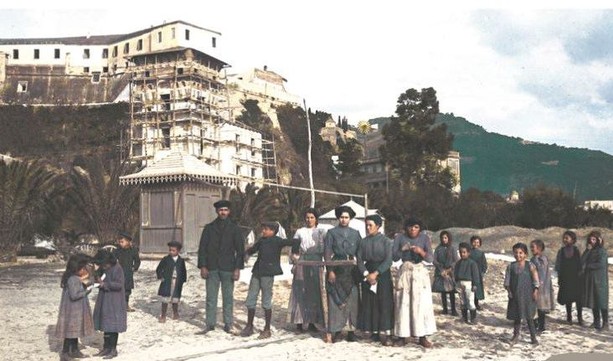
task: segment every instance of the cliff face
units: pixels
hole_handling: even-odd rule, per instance
[[[0,84],[0,104],[26,104],[31,105],[48,104],[61,105],[78,104],[107,103],[116,101],[128,85],[130,75],[126,74],[116,77],[109,77],[103,74],[74,75],[66,74],[64,66],[8,66],[4,68],[5,78]]]

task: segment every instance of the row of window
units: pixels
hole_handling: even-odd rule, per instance
[[[139,51],[143,50],[143,39],[138,39],[136,43],[136,50]],[[82,55],[84,59],[90,59],[90,48],[85,48]],[[130,50],[130,43],[126,42],[123,47],[123,54],[129,54]],[[33,59],[40,59],[40,49],[33,49]],[[102,51],[102,58],[106,60],[109,56],[109,49],[105,48]],[[19,49],[13,49],[13,59],[19,59],[20,56]],[[112,57],[117,57],[119,50],[117,45],[112,48]],[[56,48],[54,51],[54,59],[60,59],[60,49]],[[161,43],[163,40],[163,34],[160,30],[157,34],[158,43]],[[190,30],[186,28],[185,33],[185,40],[190,40]],[[212,47],[215,48],[216,46],[216,38],[212,36]],[[172,38],[175,39],[175,28],[172,28]]]

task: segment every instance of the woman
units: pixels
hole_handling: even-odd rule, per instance
[[[323,311],[320,284],[319,267],[315,266],[303,266],[296,264],[293,268],[293,274],[292,289],[289,304],[288,322],[296,324],[298,332],[303,332],[303,325],[308,323],[308,332],[317,332],[316,324],[323,324]],[[297,230],[293,238],[295,240],[300,240],[300,252],[299,257],[292,257],[293,263],[299,260],[314,261],[320,261],[323,259],[324,239],[327,230],[317,227],[319,214],[314,208],[309,208],[304,212],[305,222],[305,226]]]
[[[393,344],[391,338],[391,331],[393,327],[393,287],[390,269],[392,262],[392,241],[384,235],[379,232],[383,219],[378,215],[370,215],[365,218],[367,236],[361,240],[357,255],[357,265],[360,273],[364,278],[361,284],[362,297],[359,314],[358,328],[368,334],[372,334],[373,340],[380,341],[382,345],[389,346]]]
[[[608,258],[603,239],[599,231],[593,231],[588,234],[586,244],[586,248],[581,258],[582,266],[584,274],[584,280],[583,305],[592,309],[594,320],[592,327],[599,329],[609,330],[608,313],[609,290],[608,277]]]
[[[434,252],[433,263],[435,267],[435,271],[434,280],[432,288],[432,292],[436,292],[441,293],[441,298],[443,310],[442,313],[446,315],[450,313],[453,316],[458,316],[455,305],[455,291],[454,270],[455,264],[459,259],[457,250],[452,243],[452,235],[447,231],[440,232],[440,243],[436,248]],[[449,295],[451,312],[449,312],[447,300],[447,295]]]
[[[355,330],[357,322],[359,298],[357,284],[354,275],[358,272],[356,266],[339,265],[327,267],[328,319],[328,333],[334,333],[333,342],[340,340],[342,330],[347,330],[347,341],[351,342],[356,341]],[[329,230],[325,237],[325,245],[324,258],[326,262],[344,260],[354,260],[361,238],[358,231],[349,227],[350,220],[355,216],[355,212],[351,207],[345,206],[335,208],[335,214],[339,222],[338,226]]]
[[[421,222],[415,218],[409,218],[404,225],[405,233],[397,236],[394,240],[392,251],[393,261],[402,259],[403,263],[398,272],[395,296],[395,323],[394,334],[400,338],[398,342],[399,346],[405,345],[410,341],[410,337],[419,337],[419,343],[422,347],[431,348],[432,344],[426,337],[436,332],[436,326],[432,302],[432,294],[429,273],[422,261],[433,262],[433,257],[430,237],[425,233],[421,232],[422,226]]]

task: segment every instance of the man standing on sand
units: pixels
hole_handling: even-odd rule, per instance
[[[220,285],[222,290],[224,331],[231,334],[233,319],[233,300],[234,282],[239,279],[240,269],[244,269],[244,241],[239,226],[229,219],[230,211],[230,202],[226,200],[221,200],[214,203],[218,217],[212,222],[206,225],[201,236],[198,253],[198,266],[202,278],[206,280],[206,325],[204,329],[196,334],[205,334],[214,329],[216,322],[217,304]]]

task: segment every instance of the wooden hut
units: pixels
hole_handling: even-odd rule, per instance
[[[183,253],[190,253],[197,252],[201,233],[204,226],[215,219],[216,215],[213,203],[225,197],[229,189],[236,184],[236,177],[222,172],[205,163],[194,156],[177,151],[163,152],[153,163],[136,173],[120,177],[120,184],[128,186],[140,186],[140,252],[145,253],[167,253],[167,243],[173,239],[183,244]]]

